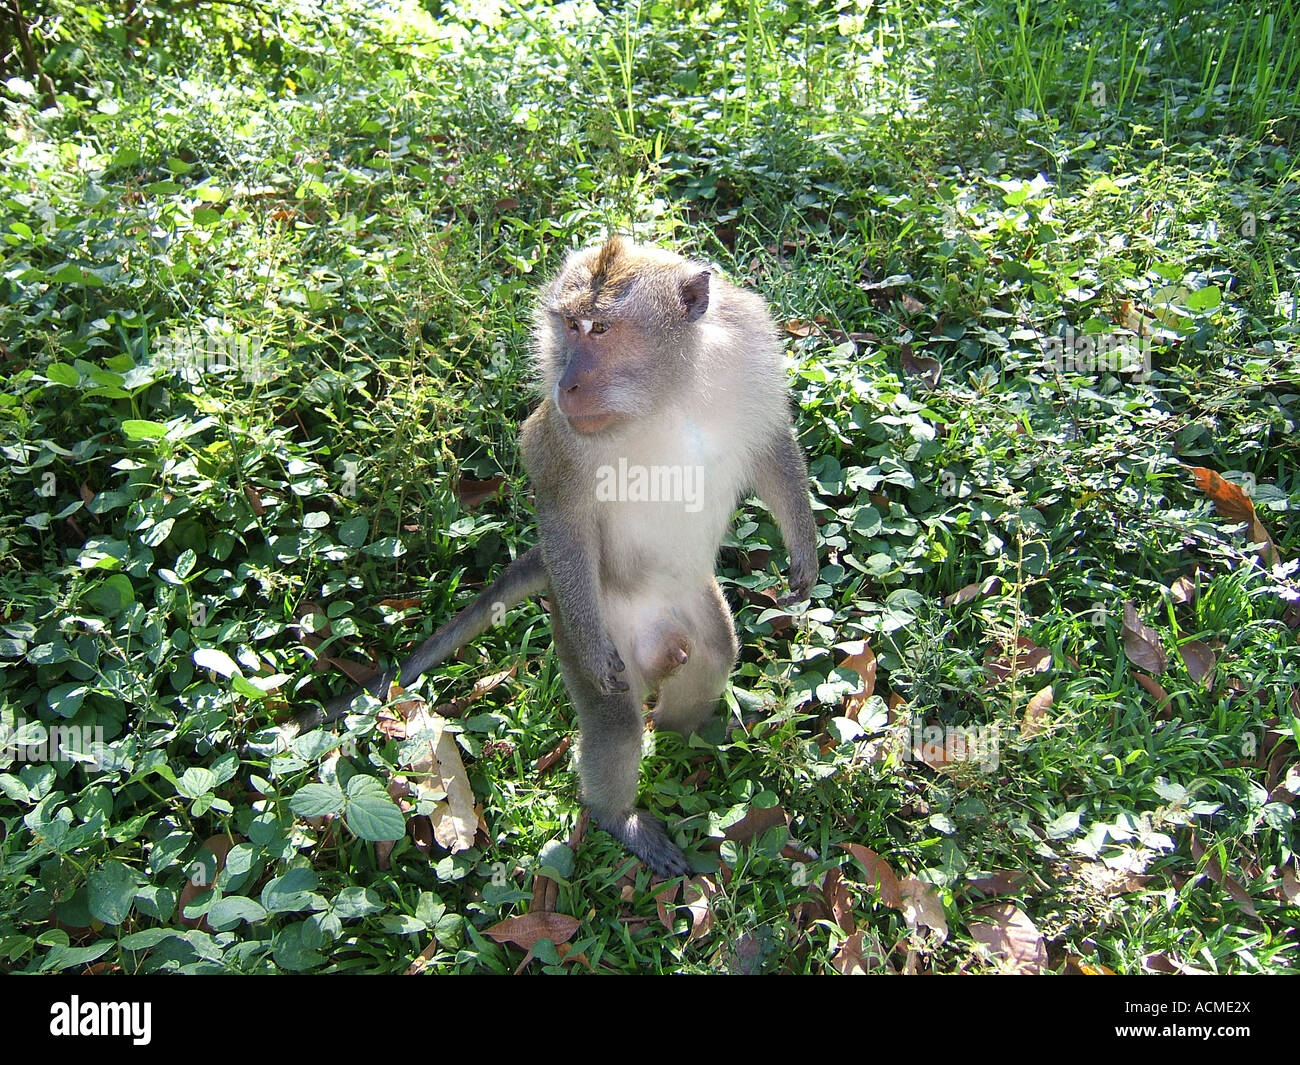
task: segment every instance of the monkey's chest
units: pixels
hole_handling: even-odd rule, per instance
[[[717,553],[742,488],[740,468],[718,438],[704,433],[688,420],[669,427],[621,453],[606,455],[595,471],[596,511],[601,531],[602,576],[613,585],[632,588],[648,580],[695,586],[714,572]]]

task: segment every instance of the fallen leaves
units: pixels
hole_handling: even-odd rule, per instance
[[[1054,701],[1054,690],[1051,685],[1047,685],[1032,697],[1026,706],[1020,729],[1021,735],[1027,738],[1037,735],[1043,732],[1049,727],[1050,721],[1048,713]]]
[[[1269,565],[1275,564],[1279,559],[1277,550],[1267,531],[1258,517],[1252,502],[1241,487],[1221,477],[1216,471],[1202,467],[1188,467],[1193,476],[1196,487],[1211,499],[1218,514],[1233,522],[1246,524],[1251,543],[1260,545],[1259,557]]]
[[[902,369],[907,376],[919,378],[927,390],[933,390],[939,383],[942,373],[941,363],[936,358],[914,355],[910,344],[904,343],[900,345]]]
[[[860,641],[856,646],[840,664],[840,668],[856,672],[862,678],[862,686],[858,691],[848,694],[844,700],[844,716],[856,722],[862,708],[874,694],[877,670],[877,657],[865,641]]]
[[[1157,633],[1138,618],[1135,606],[1132,601],[1125,601],[1122,631],[1124,652],[1129,661],[1141,669],[1158,675],[1165,671],[1168,660]]]
[[[976,908],[974,915],[985,919],[971,924],[968,929],[972,937],[984,946],[1003,972],[1024,974],[1042,973],[1048,966],[1047,948],[1042,935],[1024,911],[1012,903],[997,903]]]
[[[1038,673],[1050,669],[1052,665],[1052,656],[1049,650],[1034,644],[1029,638],[1021,636],[1016,639],[1014,653],[1010,653],[1006,644],[992,646],[986,650],[984,658],[984,668],[990,674],[992,682],[1006,681],[1013,673]]]

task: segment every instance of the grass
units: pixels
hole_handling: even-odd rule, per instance
[[[526,952],[487,935],[500,921],[548,911],[576,917],[563,946],[537,941],[530,967],[616,971],[1053,970],[1297,972],[1294,801],[1300,716],[1297,586],[1297,176],[1300,64],[1294,5],[1165,3],[1141,8],[991,3],[748,3],[440,7],[303,4],[272,21],[259,5],[152,11],[127,27],[118,8],[47,3],[32,28],[59,103],[49,110],[30,71],[7,69],[0,205],[0,662],[0,719],[13,731],[0,771],[0,964],[13,970],[513,972]],[[276,726],[305,701],[346,687],[339,660],[389,659],[461,608],[535,534],[515,436],[531,405],[526,344],[532,295],[566,250],[619,230],[708,258],[767,298],[785,329],[800,438],[810,460],[823,567],[812,609],[793,621],[773,608],[785,556],[768,514],[746,506],[720,560],[744,650],[710,744],[651,734],[641,795],[679,828],[699,875],[669,898],[600,831],[582,832],[570,759],[537,769],[574,731],[541,604],[528,604],[420,687],[447,715],[482,822],[455,851],[421,837],[429,795],[402,814],[384,792],[413,752],[360,714],[336,734],[283,743]],[[90,729],[94,759],[48,759],[35,742],[50,725]],[[1033,959],[1012,960],[1009,913],[1032,923]],[[1198,488],[1191,467],[1215,469],[1250,498]],[[1251,548],[1256,514],[1276,553]]]

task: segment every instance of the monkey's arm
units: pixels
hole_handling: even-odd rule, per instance
[[[807,599],[818,574],[816,546],[816,528],[810,505],[807,468],[802,452],[787,428],[777,435],[757,465],[754,480],[756,491],[777,522],[790,559],[789,584],[792,592],[783,602],[797,602]]]
[[[508,610],[546,587],[547,577],[540,546],[535,546],[520,556],[471,604],[433,634],[395,668],[390,667],[360,687],[317,708],[304,711],[293,717],[300,733],[337,719],[345,714],[353,701],[364,691],[382,700],[387,698],[390,686],[399,676],[404,684],[409,684],[433,666],[445,660],[486,630]]]
[[[580,518],[544,504],[542,497],[538,494],[536,510],[542,549],[551,593],[566,639],[574,648],[585,673],[600,691],[609,694],[625,692],[630,686],[618,676],[626,668],[605,626],[599,583],[599,539],[593,515]]]

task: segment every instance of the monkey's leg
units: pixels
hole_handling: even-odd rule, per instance
[[[701,728],[714,713],[736,659],[739,648],[731,613],[716,581],[711,578],[692,608],[694,626],[691,638],[692,653],[688,661],[663,681],[654,715],[656,726],[687,734]]]
[[[668,836],[666,823],[635,805],[644,726],[641,709],[648,691],[638,676],[629,691],[612,693],[600,692],[579,667],[559,614],[552,613],[553,636],[569,695],[578,714],[580,731],[578,764],[583,798],[598,826],[610,834],[661,878],[683,875],[691,871],[684,855]]]

